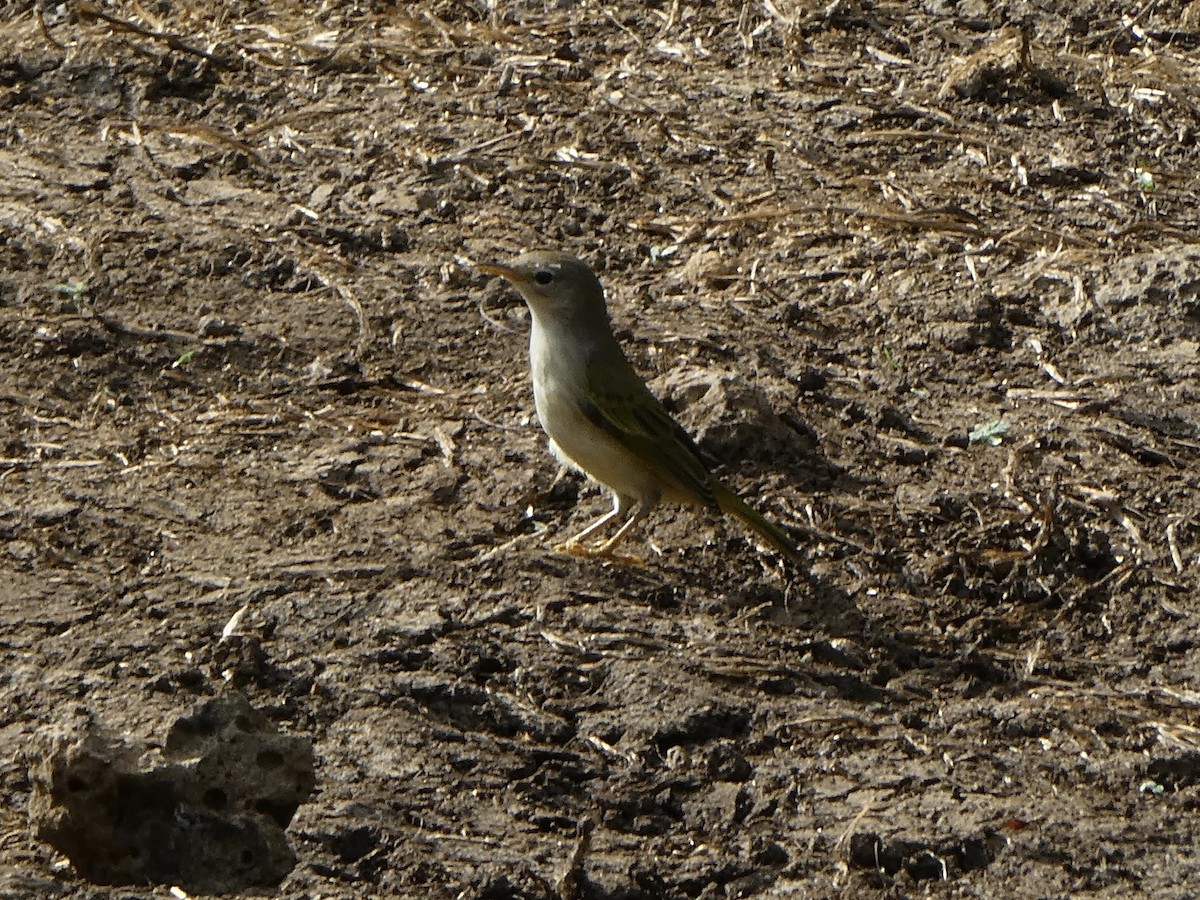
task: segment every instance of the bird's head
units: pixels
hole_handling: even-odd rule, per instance
[[[517,288],[536,319],[544,322],[555,321],[571,321],[598,317],[607,320],[603,289],[598,279],[586,263],[567,253],[547,251],[525,253],[508,265],[479,264],[478,270],[505,278]]]

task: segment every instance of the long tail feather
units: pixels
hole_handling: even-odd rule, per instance
[[[751,508],[727,487],[714,479],[713,493],[722,511],[739,519],[754,531],[775,549],[795,562],[801,561],[802,557],[794,540],[780,527],[767,519]]]

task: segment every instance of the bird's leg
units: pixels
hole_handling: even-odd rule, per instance
[[[578,554],[583,550],[582,543],[596,533],[601,531],[607,527],[615,520],[627,514],[631,501],[618,495],[614,495],[614,507],[610,512],[604,515],[567,541],[559,545],[554,549]]]
[[[634,501],[629,501],[626,506],[636,501],[637,506],[632,515],[618,530],[612,537],[599,546],[598,551],[601,555],[614,556],[613,549],[635,527],[642,522],[657,504],[661,495],[657,490],[651,493],[644,493]],[[632,559],[640,564],[640,560]]]
[[[652,504],[641,502],[634,513],[618,530],[612,537],[600,545],[597,552],[602,555],[611,555],[614,547],[638,524],[649,514]]]

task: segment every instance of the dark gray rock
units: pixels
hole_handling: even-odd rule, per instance
[[[309,738],[280,734],[262,714],[254,710],[241,695],[230,693],[199,705],[191,716],[182,717],[172,726],[161,754],[93,728],[80,739],[61,738],[32,773],[31,816],[40,837],[70,858],[80,875],[99,884],[172,884],[195,892],[227,893],[279,883],[296,862],[284,832],[298,805],[307,798],[315,784],[312,747]]]

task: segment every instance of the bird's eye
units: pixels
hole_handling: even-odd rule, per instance
[[[542,269],[537,271],[534,275],[534,280],[540,285],[547,285],[551,283],[554,277],[552,272],[546,269]]]

